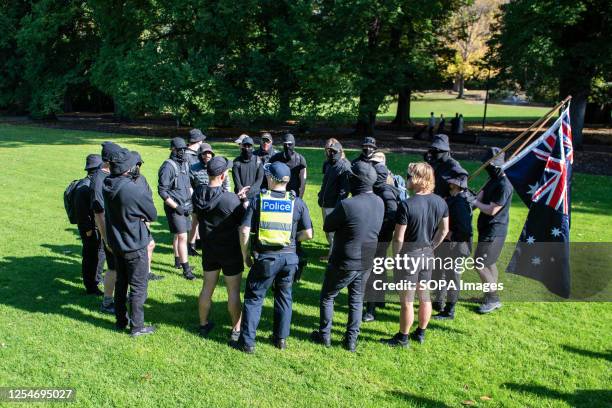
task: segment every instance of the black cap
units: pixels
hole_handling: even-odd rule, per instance
[[[121,149],[112,153],[110,157],[110,171],[112,175],[119,175],[124,173],[137,164],[137,157],[128,150],[129,149],[122,148]]]
[[[194,128],[189,131],[189,143],[196,143],[201,141],[205,141],[206,137],[202,132],[200,129]]]
[[[372,147],[377,148],[376,143],[376,141],[374,137],[365,137],[363,141],[362,146],[368,146]]]
[[[199,154],[204,154],[202,153],[208,152],[212,153],[214,157],[214,152],[210,144],[206,143],[202,143],[198,151]]]
[[[97,154],[89,154],[86,158],[86,164],[84,170],[87,171],[99,168],[102,164],[103,162],[101,156]]]
[[[249,145],[254,145],[254,141],[253,140],[250,136],[247,136],[242,139],[241,144],[242,145],[248,144]]]
[[[271,142],[273,142],[273,139],[271,134],[267,132],[265,133],[263,133],[261,137],[262,140],[267,140]]]
[[[439,150],[440,151],[449,152],[450,150],[449,139],[447,135],[443,134],[439,134],[434,136],[433,140],[430,146],[430,148]]]
[[[295,144],[295,136],[290,133],[286,133],[288,134],[283,135],[282,140],[283,144]]]
[[[291,172],[288,166],[280,161],[277,161],[272,163],[266,163],[264,166],[264,171],[266,175],[272,177],[275,181],[280,182],[289,182],[290,180]]]
[[[183,149],[187,147],[187,146],[183,138],[179,137],[176,137],[171,140],[171,145],[170,143],[171,149]]]
[[[500,148],[496,147],[491,147],[487,148],[481,160],[484,163],[496,155],[501,152],[492,162],[490,164],[497,167],[502,167],[505,161],[505,157],[504,152],[502,152]]]
[[[462,174],[456,174],[447,179],[447,183],[456,185],[460,187],[462,189],[467,189],[468,187],[468,180],[466,175]]]
[[[136,160],[136,164],[141,165],[144,163],[144,162],[139,152],[137,151],[131,151],[131,154],[134,155],[134,156]]]
[[[369,163],[362,161],[355,161],[351,166],[351,176],[357,178],[366,185],[371,186],[375,184],[377,177],[376,171],[373,166]]]
[[[102,143],[101,159],[102,157],[103,162],[109,162],[111,156],[113,152],[115,152],[121,149],[121,147],[113,142],[110,141],[106,141]]]
[[[207,164],[206,169],[209,176],[213,177],[218,176],[222,174],[229,168],[230,164],[229,160],[227,158],[220,156],[216,156],[211,159]]]

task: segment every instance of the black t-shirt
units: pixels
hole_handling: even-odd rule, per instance
[[[479,215],[477,224],[479,235],[479,240],[484,237],[505,237],[507,234],[507,230],[509,222],[509,213],[513,191],[512,185],[506,176],[489,180],[483,189],[483,194],[481,202],[485,204],[495,203],[503,207],[493,216],[488,215],[481,211]]]
[[[295,152],[288,161],[283,152],[279,152],[270,158],[270,163],[278,161],[285,163],[290,169],[291,173],[290,180],[287,186],[287,191],[294,191],[296,195],[300,195],[300,189],[302,185],[302,181],[300,175],[301,170],[307,168],[306,160],[300,153]]]
[[[407,249],[419,249],[431,246],[438,225],[443,218],[448,216],[448,208],[446,202],[437,195],[432,193],[424,195],[416,194],[401,202],[398,209],[396,224],[407,225],[404,240]]]
[[[242,260],[239,240],[238,229],[244,214],[244,209],[237,195],[223,190],[223,186],[215,187],[210,187],[206,185],[199,185],[192,196],[194,211],[197,215],[199,223],[199,230],[204,258],[228,258],[237,257]]]
[[[251,200],[240,225],[251,227],[251,233],[255,234],[253,238],[253,247],[256,252],[263,253],[295,253],[296,247],[295,239],[297,232],[312,228],[312,223],[307,206],[301,198],[295,197],[293,214],[293,218],[291,237],[291,243],[286,247],[280,248],[261,245],[257,239],[260,216],[260,202],[261,194]],[[284,197],[284,192],[271,191],[272,197],[279,198]]]
[[[472,228],[472,211],[464,192],[463,192],[453,196],[449,196],[446,200],[449,210],[449,228],[451,232],[451,241],[458,242],[471,242],[473,233]]]

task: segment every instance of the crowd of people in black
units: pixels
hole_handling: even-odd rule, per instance
[[[196,278],[188,256],[201,256],[204,281],[199,297],[199,334],[206,338],[216,325],[209,318],[213,294],[221,272],[224,276],[231,327],[229,345],[248,354],[255,351],[256,332],[267,292],[272,289],[274,300],[272,343],[283,350],[289,337],[293,302],[292,289],[308,262],[301,243],[313,238],[313,224],[304,198],[307,176],[307,160],[296,151],[296,138],[289,133],[282,136],[282,151],[274,150],[272,134],[264,133],[256,151],[252,137],[243,134],[237,141],[241,153],[232,161],[216,155],[200,129],[191,130],[187,141],[178,137],[171,140],[169,157],[159,168],[157,189],[173,239],[174,265],[188,281]],[[476,195],[467,188],[468,173],[452,156],[447,135],[436,134],[421,163],[409,163],[405,177],[392,174],[373,137],[364,139],[360,155],[349,162],[340,141],[329,138],[324,147],[323,179],[317,196],[329,250],[320,260],[327,263],[320,295],[320,317],[318,327],[310,336],[313,342],[330,347],[334,301],[341,289],[348,288],[349,310],[343,347],[355,352],[361,323],[376,320],[377,308],[385,306],[384,297],[367,296],[373,285],[372,258],[396,254],[418,257],[450,256],[454,258],[467,257],[472,253],[472,210],[479,209],[477,254],[487,261],[478,269],[482,282],[497,283],[498,274],[496,265],[507,230],[512,189],[502,170],[503,157],[496,148],[489,148],[484,161],[497,156],[487,167],[489,181]],[[155,328],[144,323],[144,305],[149,281],[163,278],[151,272],[151,259],[155,245],[149,225],[157,219],[152,190],[140,171],[143,161],[139,154],[111,142],[104,142],[100,153],[86,156],[86,177],[76,183],[72,197],[83,247],[82,272],[86,293],[103,296],[101,311],[115,314],[117,330],[130,330],[133,337],[153,333]],[[400,319],[398,333],[380,341],[393,347],[407,347],[410,337],[422,344],[433,309],[438,312],[434,319],[454,319],[459,289],[431,291],[417,285],[415,290],[400,290]],[[392,270],[393,280],[459,282],[460,274],[452,270],[433,270],[425,265],[410,273]],[[497,291],[488,291],[478,311],[488,313],[502,307]],[[416,295],[419,301],[417,328],[410,334],[415,319],[413,305]],[[245,264],[249,269],[241,303],[241,282]],[[102,273],[105,260],[108,268]]]

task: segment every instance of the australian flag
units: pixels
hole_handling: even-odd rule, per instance
[[[570,296],[570,275],[569,252],[571,178],[573,159],[573,150],[569,111],[569,105],[552,126],[541,136],[503,165],[506,175],[523,201],[529,208],[529,213],[511,261],[508,267],[508,272],[526,276],[541,282],[552,292],[565,298]]]

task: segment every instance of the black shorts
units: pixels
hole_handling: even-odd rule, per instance
[[[487,267],[492,265],[496,263],[503,249],[505,238],[506,237],[500,236],[496,237],[480,237],[474,255],[474,259],[482,258],[483,265]]]
[[[204,254],[202,261],[203,271],[206,272],[210,271],[221,270],[224,276],[233,276],[237,275],[242,274],[244,268],[242,256],[241,254],[235,256],[223,258],[214,256],[205,256]]]
[[[115,255],[111,252],[110,252],[106,246],[107,245],[102,244],[104,247],[104,251],[108,270],[116,270],[116,266]]]
[[[433,261],[433,252],[429,249],[424,251],[412,251],[405,254],[410,258],[423,258],[417,270],[394,270],[394,277],[395,281],[405,280],[409,282],[416,283],[423,281],[430,281],[432,277]]]
[[[174,234],[186,233],[190,231],[192,223],[190,215],[181,215],[177,214],[175,210],[165,205],[164,209],[168,222],[170,232]]]

